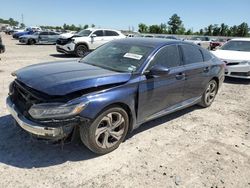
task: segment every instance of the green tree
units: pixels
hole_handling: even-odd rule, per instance
[[[21,28],[25,28],[26,27],[24,23],[21,23],[20,26]]]
[[[185,34],[186,29],[185,28],[183,24],[182,24],[178,30],[177,33],[178,34],[182,35]]]
[[[241,37],[245,37],[248,36],[249,28],[247,23],[244,22],[240,24],[237,29],[237,36]]]
[[[161,22],[160,27],[162,31],[162,33],[167,33],[167,25],[163,23],[162,24]]]
[[[228,30],[228,25],[227,25],[223,23],[222,23],[220,27],[220,35],[223,36],[227,36]]]
[[[237,36],[238,32],[238,27],[235,25],[231,27],[230,30],[230,36]]]
[[[213,26],[213,30],[212,35],[215,36],[219,36],[220,34],[220,32],[221,28],[217,25],[219,24],[214,24]]]
[[[205,28],[205,35],[212,36],[213,32],[213,25],[210,24],[209,26]]]
[[[193,34],[191,29],[188,29],[185,34],[186,35],[192,35]]]
[[[90,28],[89,27],[89,25],[87,24],[85,24],[83,28],[84,29]]]
[[[153,33],[160,34],[162,33],[162,30],[160,26],[158,25],[152,25],[150,26],[149,27],[149,33]]]
[[[170,18],[168,22],[169,28],[170,28],[170,32],[173,34],[177,34],[180,29],[182,25],[182,21],[178,15],[177,14],[173,14]]]
[[[148,26],[146,24],[140,23],[138,26],[139,29],[137,30],[141,33],[147,33],[148,31]]]
[[[204,30],[202,29],[199,30],[199,35],[204,35]]]
[[[95,28],[95,24],[91,24],[91,28]]]

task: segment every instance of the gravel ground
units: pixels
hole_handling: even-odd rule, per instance
[[[195,106],[147,123],[143,125],[132,134],[115,152],[102,156],[97,156],[84,147],[80,142],[68,143],[62,148],[61,144],[46,143],[32,139],[29,135],[18,127],[14,126],[13,121],[6,109],[5,101],[8,91],[8,85],[13,78],[10,73],[15,70],[28,65],[42,62],[59,60],[74,59],[57,53],[54,45],[38,45],[32,46],[20,45],[9,36],[2,33],[2,37],[7,50],[1,57],[0,66],[0,154],[0,187],[75,187],[191,187],[234,187],[241,188],[250,187],[250,82],[238,79],[227,79],[220,90],[212,106],[206,109]]]

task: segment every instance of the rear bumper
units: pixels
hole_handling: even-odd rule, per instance
[[[20,127],[26,131],[38,137],[49,139],[58,140],[63,138],[69,135],[72,131],[74,127],[75,126],[68,126],[54,127],[50,127],[31,121],[22,115],[16,107],[14,103],[11,100],[9,96],[6,101],[6,104],[9,111]]]

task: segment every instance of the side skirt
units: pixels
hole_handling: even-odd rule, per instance
[[[194,105],[200,102],[202,97],[203,96],[198,96],[200,97],[197,97],[189,99],[177,104],[163,110],[155,114],[154,114],[146,119],[142,122],[138,123],[138,124],[137,128],[138,127],[142,124],[148,121],[161,117],[174,112],[181,110]]]

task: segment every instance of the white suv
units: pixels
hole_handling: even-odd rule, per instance
[[[71,37],[67,38],[59,38],[57,41],[56,48],[58,52],[68,54],[74,54],[77,56],[82,57],[84,56],[86,52],[94,50],[98,47],[112,40],[119,39],[127,37],[120,32],[120,31],[108,29],[98,29],[88,28],[90,29],[82,30]]]

